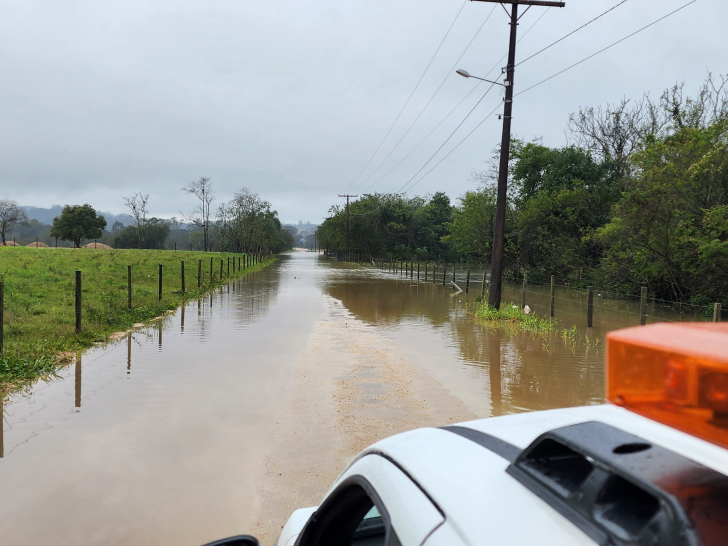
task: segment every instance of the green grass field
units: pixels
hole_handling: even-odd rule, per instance
[[[4,346],[0,361],[0,391],[16,388],[41,377],[51,377],[58,366],[64,364],[63,353],[83,349],[108,338],[111,333],[128,329],[134,324],[147,321],[174,309],[186,300],[193,299],[226,281],[264,267],[273,258],[233,274],[232,258],[243,256],[238,254],[191,252],[159,250],[113,250],[0,247],[0,281],[4,282]],[[75,270],[82,271],[82,332],[75,334]],[[127,306],[127,268],[132,265],[132,310]],[[161,302],[158,295],[158,263],[163,265],[163,290]],[[181,260],[185,261],[186,293],[181,291]],[[198,259],[202,261],[202,286],[197,288]],[[220,281],[220,260],[223,260],[224,281]],[[214,266],[213,280],[210,279],[210,258]],[[229,278],[227,274],[227,258],[231,258]]]

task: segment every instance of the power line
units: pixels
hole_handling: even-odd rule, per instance
[[[459,107],[477,88],[481,82],[480,82],[471,89],[468,93],[438,124],[406,155],[402,159],[370,186],[370,187],[379,182],[387,176],[422,145]]]
[[[600,53],[622,42],[674,14],[699,0],[691,0],[691,1],[623,38],[615,42],[578,62],[530,87],[516,94],[516,96],[524,93],[578,65],[594,57]],[[423,179],[438,166],[468,138],[497,110],[500,105],[498,105],[440,160],[412,185],[409,189],[413,187]],[[408,181],[403,188],[407,186],[422,170],[424,165],[413,178]],[[425,165],[431,161],[432,156]],[[442,148],[441,146],[438,151]]]
[[[495,83],[492,83],[490,86],[468,113],[465,117],[451,133],[443,143],[432,155],[428,160],[408,181],[398,192],[399,193],[403,192],[410,183],[429,163],[445,145],[455,133],[459,129],[472,113],[475,109],[490,91],[494,87]]]
[[[581,30],[590,24],[594,22],[613,10],[627,2],[629,0],[622,0],[620,3],[607,10],[579,27],[573,31],[560,38],[554,42],[533,54],[516,64],[518,66],[535,57],[540,54],[572,35]]]
[[[456,145],[439,161],[414,183],[410,186],[409,190],[412,188],[423,179],[438,166],[468,138],[486,121],[489,119],[492,114],[496,112],[501,105],[499,103],[495,108],[488,113],[480,123],[479,123]]]
[[[418,143],[415,147],[387,172],[374,182],[367,187],[371,187],[377,184],[387,176],[406,159],[417,149],[434,133],[436,129],[440,127],[471,94],[483,83],[479,81],[460,101],[435,127]],[[544,16],[546,12],[544,12],[523,34],[518,41],[519,43],[536,25]],[[500,63],[505,59],[506,55],[504,55],[485,75],[486,78],[498,65]],[[458,63],[461,57],[462,59],[462,54],[458,60]],[[430,101],[434,98],[434,94],[430,100]],[[374,172],[382,165],[380,165]],[[425,108],[428,106],[426,104]],[[368,176],[367,180],[370,178]],[[483,25],[486,22],[484,21]],[[487,22],[487,17],[486,20]],[[482,29],[482,24],[481,27]],[[471,42],[472,44],[472,39]],[[457,66],[457,61],[456,64]],[[428,104],[429,106],[429,101]],[[467,115],[466,118],[467,120]]]
[[[699,0],[691,0],[691,1],[634,32],[594,53],[591,55],[539,82],[531,86],[516,94],[518,96],[540,85],[577,66],[605,51],[613,47],[661,21],[667,18]]]
[[[366,179],[362,181],[358,187],[367,182],[382,166],[398,147],[414,126],[428,107],[452,73],[461,59],[470,47],[497,7],[495,5],[480,26],[454,64],[452,68],[448,70],[447,74],[428,101],[403,135],[388,154],[372,172]]]
[[[415,92],[419,86],[435,58],[460,15],[468,0],[465,0],[455,17],[442,40],[419,79],[404,105],[375,151],[361,170],[356,177],[352,180],[351,184],[355,183],[356,181],[366,169],[376,155],[396,124],[409,103]]]

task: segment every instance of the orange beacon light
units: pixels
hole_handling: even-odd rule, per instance
[[[607,334],[607,399],[611,402],[656,421],[728,449],[728,323],[694,323],[668,324],[664,323],[623,329]]]

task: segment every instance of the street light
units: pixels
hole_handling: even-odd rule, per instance
[[[490,83],[500,85],[506,87],[510,86],[508,80],[503,83],[498,82],[489,80],[475,76],[469,74],[466,70],[462,69],[457,69],[456,73],[466,78],[473,78]]]
[[[502,85],[505,89],[505,94],[502,138],[501,142],[495,218],[493,234],[493,242],[491,260],[491,282],[488,297],[488,305],[499,310],[501,297],[505,232],[506,203],[509,155],[510,147],[511,118],[513,95],[513,88],[512,84],[515,60],[515,30],[517,22],[516,14],[518,4],[516,0],[512,15],[511,42],[506,79],[503,84],[474,76],[462,69],[458,69],[457,73],[462,76],[468,78],[472,77],[493,84]]]

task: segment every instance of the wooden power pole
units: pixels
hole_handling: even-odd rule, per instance
[[[349,232],[350,228],[349,215],[349,199],[352,197],[356,198],[359,195],[339,194],[338,197],[347,199],[346,210],[347,223],[346,240],[346,261],[349,262],[350,260],[350,239]]]
[[[502,138],[501,143],[494,234],[492,253],[490,286],[488,300],[489,305],[499,309],[501,301],[506,207],[507,183],[511,133],[512,106],[513,98],[516,42],[518,21],[518,5],[524,5],[528,6],[521,16],[532,6],[559,7],[564,7],[566,3],[557,1],[525,0],[476,0],[474,1],[505,4],[511,4],[512,8],[510,14],[510,35],[508,57],[506,72]]]

